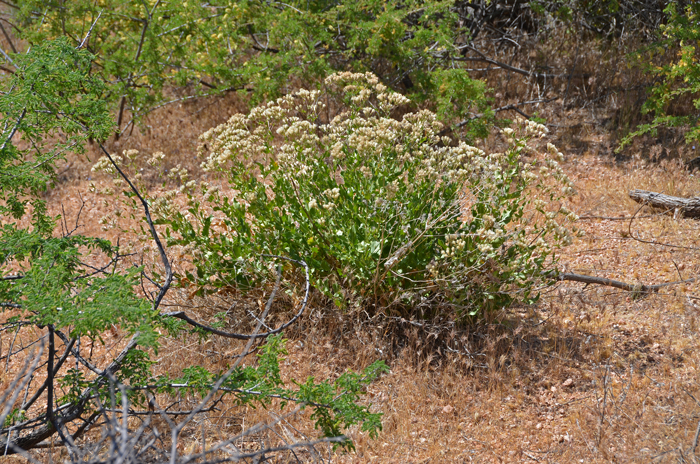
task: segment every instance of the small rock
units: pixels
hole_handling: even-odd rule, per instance
[[[442,408],[442,412],[445,414],[451,414],[454,410],[454,409],[451,405],[447,405]]]
[[[569,378],[563,382],[562,386],[567,387],[572,386],[573,384],[573,379],[571,378]]]

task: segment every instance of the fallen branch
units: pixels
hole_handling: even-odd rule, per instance
[[[563,273],[558,276],[558,280],[563,281],[574,281],[589,284],[593,284],[609,286],[632,292],[637,294],[657,292],[662,288],[668,286],[691,282],[697,280],[696,278],[654,285],[634,284],[618,281],[606,278],[568,273]]]
[[[520,106],[550,102],[556,99],[556,96],[554,98],[526,101],[511,104],[494,109],[493,112],[496,113],[504,111],[513,110],[524,117],[529,120],[533,117],[519,109]],[[438,136],[442,136],[448,133],[461,128],[476,119],[484,117],[484,113],[478,113],[465,120],[462,121],[452,126],[447,127],[438,133]]]
[[[685,198],[681,197],[676,197],[658,193],[641,190],[632,190],[629,194],[630,198],[639,203],[645,203],[656,208],[660,208],[680,214],[687,217],[700,217],[700,197]]]
[[[200,323],[191,318],[183,311],[178,311],[166,313],[160,313],[163,315],[180,319],[192,326],[223,337],[242,340],[253,340],[259,338],[264,338],[281,332],[291,325],[303,314],[308,302],[310,288],[309,269],[305,261],[301,260],[296,260],[282,256],[264,254],[261,256],[285,259],[289,261],[303,265],[305,269],[306,284],[305,285],[305,295],[300,308],[294,316],[289,320],[276,329],[261,333],[258,331],[253,335],[226,332]],[[276,294],[276,289],[272,295]]]

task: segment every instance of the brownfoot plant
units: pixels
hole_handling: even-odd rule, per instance
[[[324,90],[302,90],[253,109],[248,115],[239,114],[201,136],[202,167],[216,176],[214,181],[195,182],[181,170],[182,187],[151,200],[159,224],[166,225],[167,244],[189,257],[191,266],[176,276],[179,285],[196,295],[223,289],[243,290],[258,287],[273,279],[264,255],[280,255],[308,262],[312,286],[342,310],[368,309],[418,317],[444,316],[463,320],[478,318],[518,301],[531,302],[538,298],[538,289],[554,277],[557,248],[571,242],[569,224],[577,218],[560,201],[574,192],[556,160],[562,155],[550,144],[542,154],[532,146],[548,129],[532,121],[521,121],[502,131],[507,147],[503,153],[486,153],[475,147],[441,136],[442,125],[431,111],[404,112],[409,99],[388,89],[372,74],[339,73],[327,78]],[[156,153],[148,163],[157,165],[163,157]],[[333,114],[325,102],[337,107]],[[103,160],[96,168],[109,167]]]

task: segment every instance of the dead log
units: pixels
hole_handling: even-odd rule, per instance
[[[633,284],[600,277],[568,273],[562,273],[558,275],[558,280],[563,281],[571,281],[589,284],[594,284],[614,287],[631,292],[635,295],[638,295],[650,293],[656,293],[662,288],[669,286],[685,283],[695,282],[698,278],[692,278],[684,280],[653,285],[637,284]]]
[[[636,293],[658,292],[660,286],[637,284],[631,284],[610,279],[592,276],[583,275],[568,273],[563,273],[559,275],[559,280],[563,280],[579,282],[589,284],[595,284],[613,287]]]
[[[630,198],[639,203],[645,203],[653,207],[663,209],[689,217],[695,218],[700,217],[700,197],[685,198],[681,197],[676,197],[658,193],[641,190],[632,190],[629,194]]]

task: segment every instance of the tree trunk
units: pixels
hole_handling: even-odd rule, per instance
[[[646,203],[653,207],[665,209],[676,213],[676,211],[686,217],[700,217],[700,197],[686,198],[670,196],[664,194],[640,190],[634,190],[629,193],[630,198],[639,203]]]

